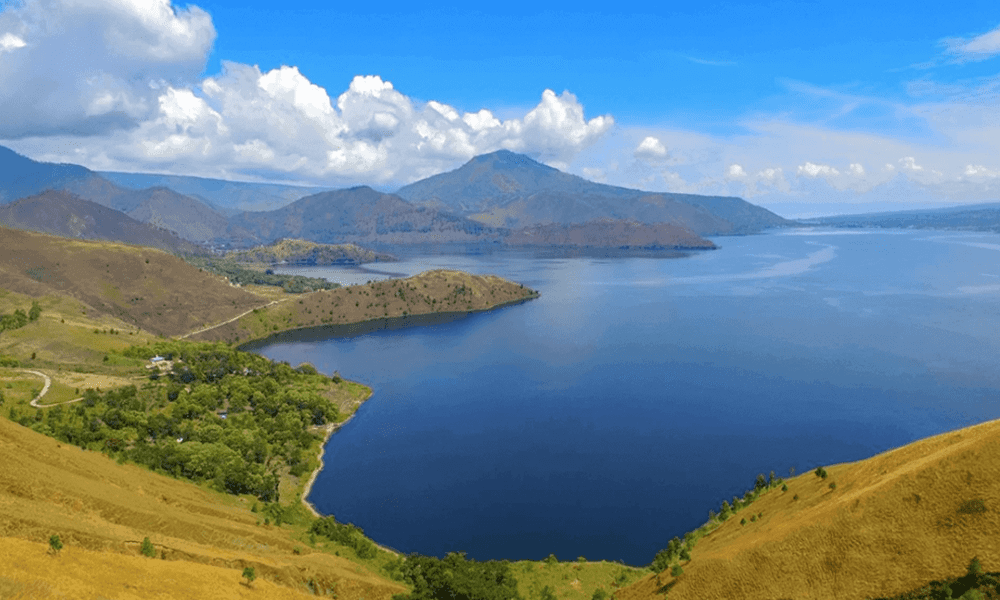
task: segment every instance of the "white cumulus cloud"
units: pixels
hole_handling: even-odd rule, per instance
[[[836,176],[840,174],[837,169],[828,165],[820,164],[815,164],[807,161],[805,164],[797,167],[797,174],[814,178],[817,177],[825,177]]]
[[[583,106],[571,92],[542,91],[540,101],[518,118],[499,119],[486,107],[470,113],[437,101],[417,102],[377,75],[358,75],[336,96],[291,65],[263,72],[256,66],[224,61],[220,73],[200,78],[216,36],[210,15],[194,5],[179,9],[168,0],[22,0],[0,12],[0,141],[38,150],[34,155],[77,162],[96,168],[172,172],[220,177],[262,178],[320,182],[407,182],[451,168],[475,155],[504,148],[525,153],[550,164],[565,167],[581,151],[605,135],[615,124],[610,114],[586,119]]]
[[[994,170],[981,165],[970,165],[965,166],[964,174],[966,177],[979,178],[993,178],[1000,177],[1000,171]]]
[[[658,138],[651,136],[646,136],[639,144],[633,153],[636,159],[651,161],[663,159],[667,157],[668,153],[666,148]]]
[[[0,52],[6,51],[10,51],[25,47],[26,43],[23,39],[7,31],[3,36],[0,36]]]
[[[863,166],[859,163],[851,163],[849,166],[849,170],[852,174],[857,176],[861,176],[865,175],[865,170]]]
[[[13,139],[35,135],[92,134],[133,127],[156,110],[158,92],[152,87],[162,82],[173,86],[194,80],[203,69],[216,35],[210,16],[198,7],[175,8],[166,0],[27,0],[7,6],[0,14],[0,112],[0,138]]]
[[[901,168],[906,170],[913,171],[920,171],[924,170],[923,166],[918,165],[914,157],[904,157],[898,160],[898,162],[902,167]]]
[[[746,172],[742,166],[738,164],[731,164],[728,168],[726,173],[727,177],[732,179],[737,178],[743,178],[747,176]]]

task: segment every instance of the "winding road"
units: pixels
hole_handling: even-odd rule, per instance
[[[23,370],[23,372],[35,375],[44,378],[44,384],[42,389],[36,397],[29,402],[30,406],[38,408],[44,408],[58,405],[67,404],[79,401],[83,399],[82,397],[64,402],[52,404],[38,404],[39,400],[45,396],[49,390],[51,385],[51,378],[42,372],[30,370]]]

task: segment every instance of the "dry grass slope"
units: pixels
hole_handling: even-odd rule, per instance
[[[116,243],[75,240],[0,227],[0,288],[35,297],[57,294],[74,298],[88,307],[87,311],[110,316],[151,333],[170,336],[186,333],[203,325],[223,321],[266,302],[259,297],[242,289],[230,286],[223,278],[204,272],[167,253],[153,249]]]
[[[763,512],[763,517],[742,527],[739,522],[742,512],[698,543],[682,575],[675,580],[666,572],[650,576],[618,593],[619,600],[664,598],[658,590],[670,585],[669,600],[704,599],[858,599],[899,594],[943,577],[963,575],[970,559],[977,554],[987,572],[1000,570],[1000,421],[994,421],[925,439],[862,461],[828,467],[828,478],[824,480],[809,472],[788,481],[788,492],[773,491],[761,497],[747,512]]]
[[[317,590],[335,590],[339,598],[387,599],[404,589],[348,560],[318,552],[301,543],[302,555],[292,553],[296,545],[285,529],[258,526],[244,499],[221,495],[129,465],[119,465],[103,455],[71,447],[0,418],[0,464],[4,464],[0,490],[0,598],[159,598],[163,599],[292,598],[313,597],[308,588],[310,579]],[[59,534],[65,546],[59,556],[49,556],[47,540],[51,534]],[[149,535],[158,555],[156,560],[140,556],[139,545]],[[242,569],[252,565],[258,576],[251,588],[240,584]]]
[[[483,311],[536,297],[538,292],[496,276],[478,276],[456,271],[435,270],[402,280],[390,280],[305,294],[250,313],[231,323],[191,336],[191,340],[242,342],[266,337],[272,334],[291,329],[364,322],[379,319],[439,313]]]

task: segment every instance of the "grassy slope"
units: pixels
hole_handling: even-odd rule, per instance
[[[121,350],[130,345],[144,343],[156,337],[112,316],[91,310],[83,303],[68,296],[56,294],[34,297],[0,289],[0,314],[8,314],[17,309],[27,310],[33,301],[37,301],[43,310],[40,318],[22,328],[0,333],[0,354],[13,356],[21,360],[26,368],[58,368],[70,365],[83,365],[100,363],[107,352]],[[32,353],[36,353],[36,360],[29,359]]]
[[[255,597],[289,598],[308,597],[308,580],[327,590],[335,587],[339,598],[388,598],[403,587],[371,572],[364,566],[294,540],[295,528],[258,526],[259,515],[250,511],[251,499],[228,496],[156,474],[135,465],[119,465],[102,454],[82,451],[0,418],[0,464],[6,465],[0,483],[0,564],[7,565],[0,574],[0,596],[42,598],[78,597],[139,598],[232,598]],[[252,591],[238,584],[244,566],[254,566],[258,577]],[[66,547],[58,557],[46,555],[48,538],[51,534],[59,534]],[[161,560],[139,556],[139,543],[148,535]]]
[[[191,340],[242,342],[297,328],[354,323],[384,318],[437,313],[481,311],[535,297],[537,293],[530,289],[495,276],[477,276],[455,271],[438,270],[428,272],[403,280],[391,280],[305,294],[250,313],[231,323],[191,336]]]
[[[862,461],[829,467],[826,481],[809,472],[788,481],[788,492],[772,491],[755,502],[750,512],[763,512],[763,518],[743,526],[733,518],[698,543],[682,575],[675,580],[666,573],[650,576],[617,594],[620,600],[664,597],[656,591],[670,585],[670,600],[717,598],[783,599],[858,598],[893,595],[918,587],[931,580],[963,575],[970,559],[977,554],[987,572],[1000,569],[1000,421],[993,421],[926,439]]]
[[[178,258],[158,250],[114,243],[74,240],[4,228],[0,228],[0,241],[5,249],[0,255],[0,288],[34,297],[55,296],[72,298],[80,303],[80,316],[108,315],[134,328],[138,328],[154,334],[178,335],[208,323],[218,322],[265,303],[257,296],[245,290],[230,286],[223,278],[200,271]]]
[[[648,570],[623,565],[619,563],[604,561],[586,561],[550,563],[543,561],[517,561],[512,566],[512,571],[518,581],[518,592],[527,600],[540,598],[544,587],[548,586],[560,600],[591,600],[596,590],[603,589],[609,597],[621,587],[639,580]]]
[[[323,244],[306,240],[288,239],[266,246],[261,246],[247,250],[230,251],[224,258],[235,262],[268,265],[284,262],[293,263],[306,263],[319,265],[332,264],[337,260],[352,259],[359,264],[364,263],[396,260],[393,256],[363,248],[353,244]]]

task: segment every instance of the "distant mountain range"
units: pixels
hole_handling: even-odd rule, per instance
[[[59,190],[119,212],[133,220],[173,232],[190,243],[239,249],[292,237],[322,243],[391,244],[477,242],[522,244],[527,240],[548,240],[542,244],[605,247],[662,247],[705,248],[714,246],[701,236],[755,233],[767,228],[788,226],[791,222],[738,198],[648,192],[594,183],[505,150],[473,158],[459,169],[410,184],[392,195],[364,187],[314,193],[316,189],[161,175],[95,172],[80,166],[37,162],[0,147],[0,205],[47,190]],[[19,209],[16,226],[66,235],[90,235],[80,228],[53,224],[51,214],[57,205],[79,216],[83,210],[92,220],[86,231],[111,235],[121,225],[108,214],[70,202],[67,197],[44,195],[34,201],[34,210]],[[237,210],[247,206],[270,207],[259,211]],[[42,211],[44,201],[52,205]]]
[[[120,187],[137,190],[155,187],[164,187],[197,199],[228,216],[234,215],[244,211],[266,211],[284,206],[303,197],[332,189],[278,184],[229,181],[189,176],[112,172],[97,172],[100,176]]]
[[[43,192],[0,206],[0,224],[9,227],[72,238],[114,241],[155,248],[176,254],[196,254],[205,252],[204,248],[180,237],[168,230],[136,220],[121,212],[81,198],[68,192],[48,190]]]
[[[838,227],[865,228],[939,229],[1000,232],[1000,203],[987,203],[944,208],[833,216],[808,219],[803,223]]]

